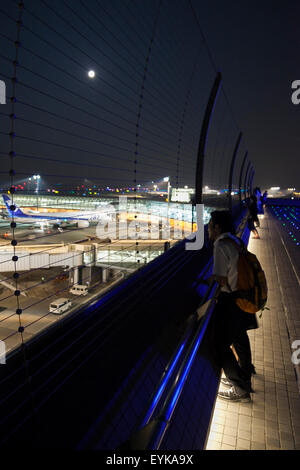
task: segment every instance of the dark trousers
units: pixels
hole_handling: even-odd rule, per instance
[[[251,391],[251,350],[246,328],[248,314],[239,309],[235,303],[234,298],[232,294],[221,293],[218,300],[214,313],[215,317],[215,342],[219,363],[223,369],[226,376],[235,386],[238,391]],[[233,344],[239,357],[239,365],[232,350],[231,347]]]
[[[233,345],[237,354],[239,359],[238,363],[242,370],[245,376],[246,380],[250,381],[253,369],[252,364],[252,360],[251,349],[248,335],[246,330],[242,331],[234,341]]]

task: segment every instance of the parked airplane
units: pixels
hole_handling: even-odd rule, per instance
[[[12,200],[6,195],[2,195],[6,207],[8,211],[9,218],[14,218],[14,221],[24,224],[34,224],[47,225],[51,224],[55,226],[66,226],[72,224],[77,224],[79,228],[85,228],[89,226],[90,222],[109,221],[112,219],[112,213],[114,212],[114,208],[110,205],[104,207],[94,211],[72,212],[58,212],[47,215],[36,212],[30,211],[30,214],[23,212],[14,202],[15,210],[11,211]]]

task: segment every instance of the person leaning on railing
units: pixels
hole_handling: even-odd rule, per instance
[[[252,389],[251,384],[251,376],[254,371],[251,359],[251,348],[246,329],[257,328],[256,317],[239,309],[235,302],[234,294],[237,284],[237,265],[241,241],[234,234],[233,220],[229,211],[213,211],[208,226],[209,239],[214,243],[213,255],[214,259],[213,271],[211,279],[218,282],[221,287],[221,291],[214,311],[215,319],[215,344],[220,365],[224,371],[226,378],[225,384],[231,387],[227,390],[219,391],[218,396],[229,401],[250,401]],[[237,361],[230,345],[235,347],[239,357]],[[228,238],[237,243],[236,247]]]

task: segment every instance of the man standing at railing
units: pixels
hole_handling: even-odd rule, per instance
[[[253,367],[251,363],[251,350],[247,330],[249,326],[249,314],[239,309],[235,302],[234,293],[237,288],[237,279],[238,275],[237,268],[239,249],[241,242],[234,234],[233,220],[229,211],[215,211],[211,213],[211,217],[208,228],[209,239],[214,243],[214,264],[213,268],[212,279],[218,282],[221,287],[221,291],[215,309],[215,337],[216,347],[220,364],[224,371],[228,382],[231,386],[229,390],[219,391],[218,397],[231,401],[250,401],[251,383],[251,373]],[[230,346],[236,343],[239,347],[239,364]]]

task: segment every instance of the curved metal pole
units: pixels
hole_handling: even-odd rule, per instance
[[[242,205],[242,177],[244,169],[245,164],[248,156],[248,151],[246,151],[241,167],[239,179],[239,201],[241,207]]]
[[[236,158],[240,144],[242,137],[242,132],[240,132],[234,150],[231,162],[229,177],[229,202],[228,204],[230,212],[232,212],[232,184],[233,174]]]
[[[244,189],[245,201],[247,198],[247,179],[248,175],[251,165],[251,161],[249,161],[247,167],[244,180]]]
[[[255,172],[254,168],[251,174],[250,183],[250,194],[252,194],[253,188],[253,183],[252,185],[254,177],[255,173]]]
[[[205,113],[202,124],[201,132],[200,136],[198,149],[196,170],[195,191],[195,197],[194,204],[203,204],[202,184],[203,186],[203,172],[204,164],[205,150],[207,138],[211,117],[220,87],[222,81],[222,77],[219,71],[216,77],[210,94]]]
[[[252,174],[254,170],[253,166],[251,166],[248,177],[247,182],[247,193],[250,198],[251,194],[250,185],[250,179],[251,181]]]

